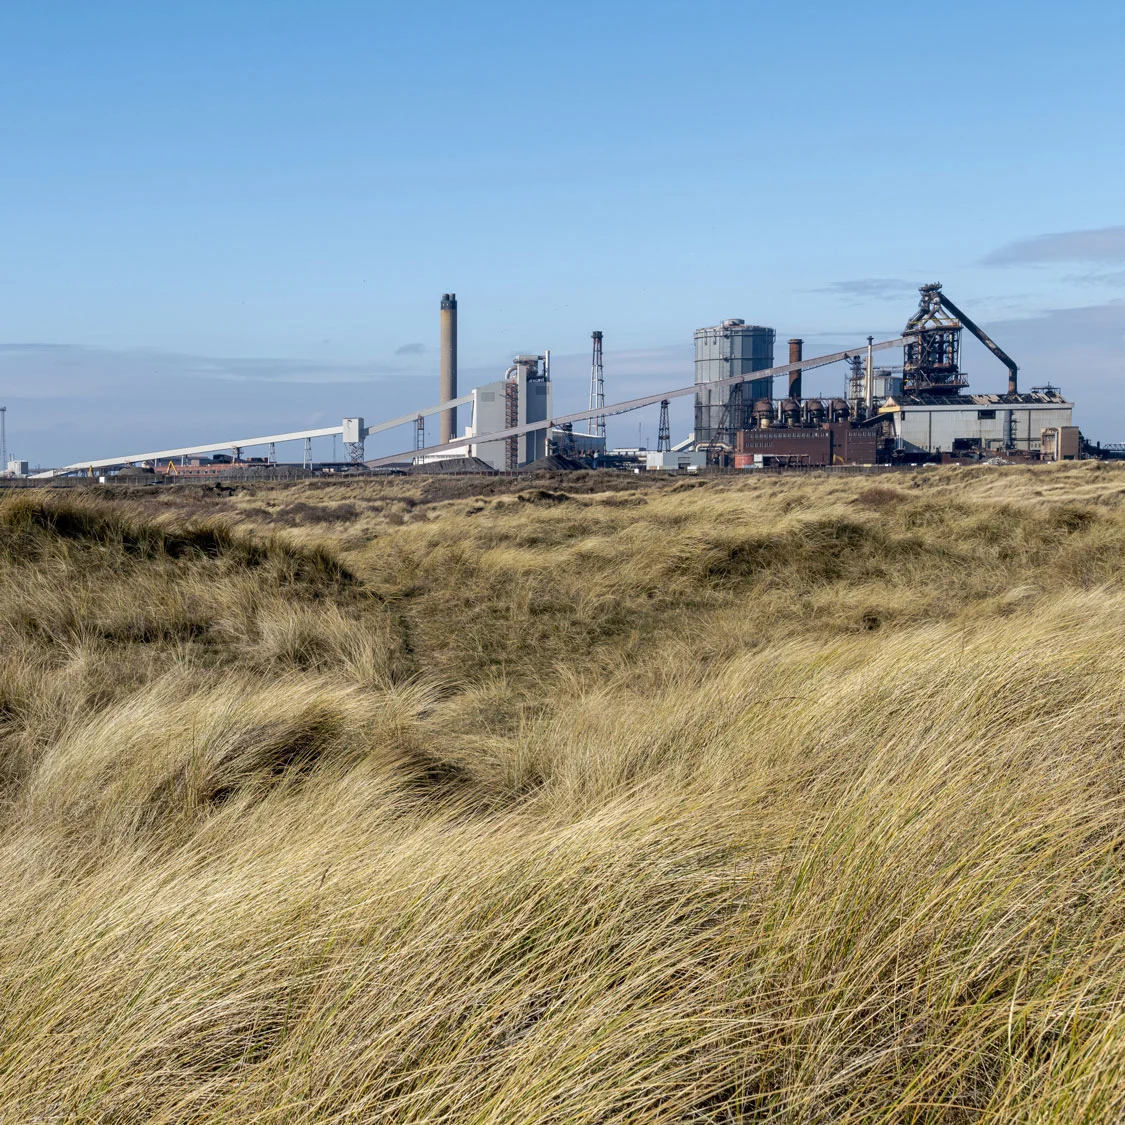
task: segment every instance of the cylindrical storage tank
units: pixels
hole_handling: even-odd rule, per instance
[[[730,318],[713,327],[701,328],[695,332],[695,439],[698,447],[706,446],[729,422],[729,402],[734,390],[729,384],[716,386],[732,378],[772,368],[775,332],[772,328],[749,324],[738,318]],[[773,376],[756,380],[747,379],[739,393],[743,401],[748,404],[759,398],[773,396]]]
[[[767,398],[763,398],[755,401],[752,409],[752,415],[755,425],[761,428],[767,428],[775,419],[775,414],[773,402]]]
[[[457,398],[457,303],[455,294],[447,293],[442,295],[440,317],[440,403]],[[440,439],[443,444],[455,439],[457,431],[457,412],[455,408],[440,413]]]
[[[816,425],[823,423],[826,415],[826,408],[822,399],[815,398],[807,401],[806,406],[807,418],[810,423]]]
[[[831,400],[830,407],[831,418],[833,422],[841,422],[846,420],[850,417],[851,411],[847,401],[841,398],[835,398]]]
[[[786,398],[781,404],[781,418],[786,426],[799,426],[801,419],[801,406],[799,401],[793,398]]]

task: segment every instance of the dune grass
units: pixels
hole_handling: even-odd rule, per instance
[[[433,492],[421,481],[251,487],[218,499],[184,491],[118,498],[23,493],[0,504],[0,1122],[1108,1122],[1125,1114],[1125,586],[1125,471],[1077,464],[1031,470],[944,470],[875,478],[772,478],[568,487],[564,479]]]

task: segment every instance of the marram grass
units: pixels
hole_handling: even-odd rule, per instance
[[[1125,1116],[1125,472],[1082,465],[1057,469],[946,471],[870,479],[790,478],[568,492],[566,481],[430,495],[419,481],[251,488],[221,501],[188,491],[119,500],[33,494],[0,502],[0,1121],[119,1122],[1106,1122]]]

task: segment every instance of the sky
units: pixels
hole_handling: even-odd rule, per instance
[[[591,330],[603,330],[610,401],[691,383],[693,329],[733,316],[776,328],[779,342],[802,335],[807,355],[898,334],[917,304],[917,285],[935,280],[1020,363],[1022,386],[1051,381],[1076,401],[1076,420],[1092,440],[1125,440],[1125,155],[1120,114],[1125,101],[1125,7],[1100,0],[953,0],[932,13],[893,2],[675,3],[571,0],[565,4],[260,0],[39,0],[0,6],[0,405],[6,405],[10,454],[43,466],[134,451],[327,425],[357,413],[372,423],[437,401],[438,304],[443,291],[459,295],[461,388],[500,377],[515,353],[551,349],[558,410],[586,406]],[[964,365],[975,391],[1003,390],[1006,372],[985,350],[966,340]],[[624,444],[656,437],[656,410],[611,421],[610,440]],[[369,454],[409,448],[414,436],[406,429],[369,441]],[[840,367],[806,379],[811,390],[843,387]],[[673,405],[674,437],[690,429],[690,399]]]

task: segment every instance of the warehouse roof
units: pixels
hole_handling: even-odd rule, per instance
[[[1059,392],[1032,392],[1015,394],[989,394],[943,395],[930,393],[914,394],[903,393],[887,399],[881,409],[885,411],[906,407],[948,407],[964,409],[997,406],[1049,406],[1053,405],[1072,406]]]

